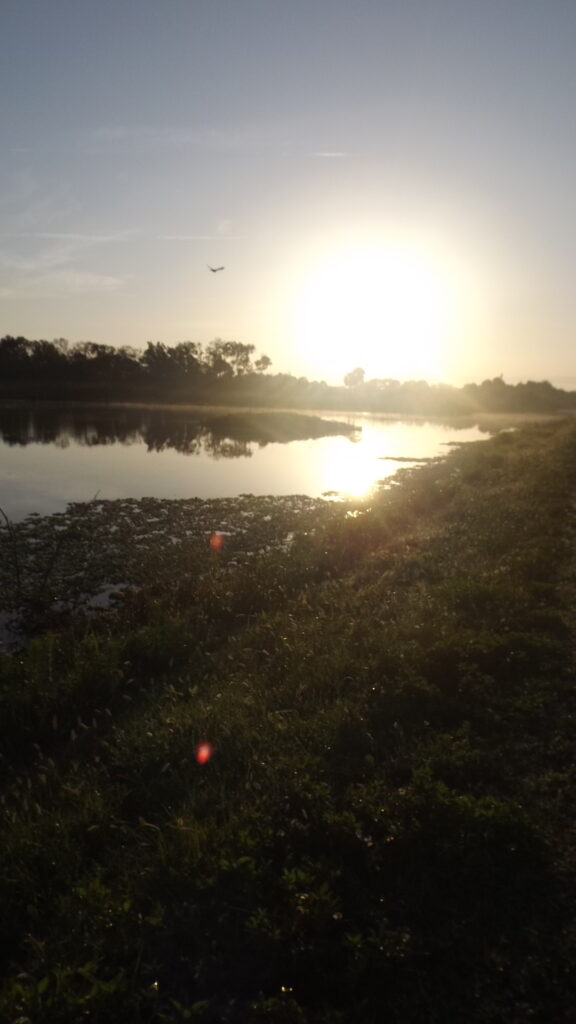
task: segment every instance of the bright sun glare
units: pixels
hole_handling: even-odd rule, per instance
[[[295,306],[295,336],[301,357],[323,375],[332,379],[357,366],[365,368],[367,377],[438,380],[442,378],[445,352],[457,318],[458,288],[440,259],[415,246],[373,244],[336,251],[310,268],[302,280]]]

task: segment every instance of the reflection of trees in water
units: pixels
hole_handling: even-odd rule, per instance
[[[141,440],[141,434],[135,422],[129,422],[123,417],[92,415],[91,410],[64,410],[7,407],[0,410],[0,437],[7,445],[51,444],[66,448],[72,441],[86,447],[116,443],[131,444]]]
[[[144,442],[148,451],[160,452],[169,449],[174,449],[179,452],[190,455],[200,454],[203,449],[201,420],[188,416],[180,418],[171,413],[155,412],[144,413],[142,417],[139,436],[137,440]]]
[[[252,451],[248,443],[240,440],[224,439],[216,440],[212,437],[207,437],[205,441],[205,451],[216,459],[225,458],[252,457]]]
[[[116,444],[130,445],[144,443],[149,451],[159,452],[170,449],[189,455],[208,454],[214,458],[228,458],[251,457],[253,444],[263,447],[270,443],[284,443],[333,435],[353,434],[356,428],[348,424],[297,413],[225,413],[181,412],[140,408],[121,408],[109,409],[81,407],[62,410],[37,407],[8,407],[0,410],[0,439],[10,446],[38,443],[67,447],[71,442],[88,447]]]

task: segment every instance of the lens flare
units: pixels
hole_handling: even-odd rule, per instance
[[[224,538],[222,534],[218,531],[214,531],[211,535],[209,539],[209,543],[211,550],[215,551],[219,551],[222,549],[224,542]]]
[[[214,750],[210,743],[205,742],[198,745],[195,752],[195,757],[197,762],[202,765],[207,763],[210,759]]]

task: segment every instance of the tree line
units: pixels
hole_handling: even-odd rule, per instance
[[[35,340],[7,335],[0,339],[0,398],[59,399],[82,401],[129,401],[201,404],[251,405],[266,408],[308,408],[391,413],[401,415],[465,415],[477,412],[556,412],[576,409],[576,392],[557,389],[548,381],[530,381],[510,386],[500,377],[456,387],[419,380],[401,381],[390,378],[367,378],[363,369],[358,366],[345,375],[342,387],[284,373],[270,373],[272,362],[266,354],[255,356],[255,345],[216,339],[205,346],[189,340],[170,346],[160,342],[148,342],[144,350],[86,342],[71,344],[65,339]]]
[[[128,346],[118,347],[86,341],[71,345],[63,337],[53,341],[35,340],[7,335],[0,339],[0,378],[3,385],[11,384],[16,391],[19,386],[27,392],[37,384],[59,394],[71,388],[101,393],[108,391],[125,393],[134,390],[148,390],[159,393],[199,386],[208,386],[222,380],[229,380],[246,374],[263,373],[272,363],[265,354],[254,360],[255,346],[217,339],[205,347],[196,342],[186,341],[171,346],[158,342],[149,342],[143,351]]]
[[[548,381],[528,381],[512,385],[505,382],[502,375],[476,383],[468,383],[459,388],[444,384],[431,384],[422,380],[401,381],[390,378],[374,378],[366,381],[364,369],[357,367],[344,376],[344,383],[348,392],[362,408],[392,412],[462,415],[478,411],[499,413],[522,412],[554,413],[576,409],[576,392],[556,388]]]

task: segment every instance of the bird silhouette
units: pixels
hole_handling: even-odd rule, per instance
[[[214,273],[225,269],[225,267],[223,266],[217,267],[213,267],[209,265],[207,265],[209,270]]]

